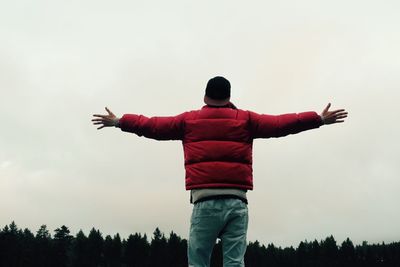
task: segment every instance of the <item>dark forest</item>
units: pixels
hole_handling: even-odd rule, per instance
[[[173,232],[166,235],[157,228],[151,237],[137,233],[129,235],[127,239],[122,239],[118,233],[113,236],[108,235],[104,237],[100,231],[92,228],[87,236],[80,230],[75,236],[71,235],[68,227],[64,225],[54,230],[54,235],[51,234],[46,225],[42,225],[34,234],[28,229],[19,229],[14,221],[0,230],[0,267],[32,266],[49,267],[75,266],[128,267],[182,267],[187,266],[187,258],[186,254],[187,240],[183,239]],[[297,247],[277,247],[272,244],[264,245],[257,241],[248,243],[245,261],[247,267],[325,266],[338,266],[342,267],[351,266],[400,266],[400,242],[375,244],[369,244],[364,241],[361,245],[356,245],[348,238],[339,245],[332,235],[323,240],[306,241],[300,242]],[[218,242],[214,248],[211,263],[212,267],[222,266],[221,242]]]

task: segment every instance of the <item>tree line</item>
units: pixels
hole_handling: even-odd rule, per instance
[[[0,267],[27,267],[31,266],[50,267],[133,267],[187,267],[187,240],[183,239],[172,231],[167,238],[157,227],[150,239],[144,234],[137,233],[129,235],[127,239],[122,239],[118,233],[113,236],[108,235],[104,237],[99,230],[92,228],[87,236],[80,230],[74,237],[67,226],[63,225],[55,230],[52,237],[46,225],[42,225],[35,234],[28,229],[19,229],[14,221],[0,230]],[[296,247],[277,247],[272,244],[263,245],[256,241],[248,244],[245,260],[246,267],[292,267],[338,266],[342,267],[375,266],[400,266],[400,242],[373,244],[369,244],[365,241],[360,245],[356,245],[348,238],[339,245],[332,235],[321,241],[303,241]],[[222,246],[219,241],[214,248],[211,261],[211,267],[222,267]]]

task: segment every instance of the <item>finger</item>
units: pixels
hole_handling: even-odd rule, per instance
[[[346,110],[342,109],[338,109],[338,110],[331,111],[332,114],[341,113],[339,112],[343,112]]]
[[[349,114],[347,113],[337,113],[335,114],[331,114],[336,117],[341,116],[346,116]]]
[[[95,117],[99,117],[104,118],[108,116],[108,115],[94,114],[92,115]]]
[[[114,112],[112,112],[106,107],[105,106],[106,111],[110,114],[108,115],[111,115],[116,116],[112,113]]]
[[[344,119],[348,117],[345,115],[343,116],[336,116],[333,118],[337,120],[340,119]]]
[[[348,113],[349,112],[345,112],[341,111],[343,112],[337,112],[333,113],[332,111],[331,115],[347,115]]]
[[[109,123],[110,123],[110,120],[102,119],[98,119],[100,120],[92,120],[92,122]]]
[[[324,112],[327,112],[329,109],[331,105],[331,103],[327,103],[329,104],[325,107]]]
[[[99,130],[105,127],[104,125],[102,126],[97,128],[97,130]]]
[[[104,119],[103,119],[95,118],[97,119],[93,119],[90,121],[104,121]]]
[[[100,122],[96,122],[92,124],[94,125],[105,124],[101,122]]]

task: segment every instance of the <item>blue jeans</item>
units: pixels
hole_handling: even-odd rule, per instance
[[[231,198],[233,199],[224,199],[208,200],[194,204],[192,215],[188,245],[188,255],[189,267],[209,267],[212,251],[217,239],[220,238],[222,242],[223,264],[224,267],[239,267],[244,266],[244,257],[247,246],[246,238],[248,223],[248,212],[247,205],[240,200]]]

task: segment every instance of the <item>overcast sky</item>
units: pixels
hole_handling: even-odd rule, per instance
[[[178,141],[163,142],[146,139],[110,127],[99,131],[90,122],[92,113],[103,113],[106,105],[118,116],[127,113],[143,114],[148,116],[176,114],[201,107],[205,86],[209,78],[219,75],[225,76],[232,83],[232,102],[240,108],[268,114],[276,114],[314,110],[320,112],[329,101],[333,109],[344,108],[350,113],[346,122],[278,139],[257,140],[254,144],[254,191],[248,193],[250,218],[248,240],[285,246],[297,246],[301,240],[320,240],[332,234],[341,243],[347,236],[356,243],[400,241],[400,172],[399,157],[400,43],[400,1],[339,0],[335,1],[210,1],[130,1],[73,0],[69,1],[0,1],[0,228],[14,220],[19,227],[35,231],[44,223],[52,230],[66,224],[74,234],[81,228],[86,234],[93,226],[105,235],[119,233],[126,238],[128,234],[138,232],[152,234],[157,225],[166,235],[172,230],[187,239],[191,209],[189,192],[185,191],[182,145]]]

